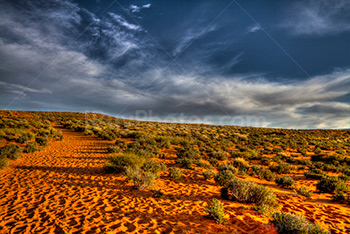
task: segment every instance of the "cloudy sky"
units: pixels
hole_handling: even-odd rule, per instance
[[[124,0],[79,0],[0,0],[0,108],[14,110],[34,110],[98,112],[124,118],[179,122],[187,122],[287,128],[350,128],[350,0],[308,0],[292,1],[258,0],[182,1],[142,0],[138,1]]]

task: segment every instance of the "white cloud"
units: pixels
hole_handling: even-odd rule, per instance
[[[205,27],[193,27],[186,30],[185,34],[180,40],[180,41],[173,52],[173,56],[176,56],[184,51],[193,41],[198,39],[202,37],[211,32],[216,30],[216,26],[214,25],[208,25]]]
[[[130,9],[132,13],[139,13],[142,9],[149,8],[151,7],[151,3],[147,3],[149,4],[145,4],[140,6],[134,5],[130,5],[129,8]]]
[[[350,19],[349,15],[350,7],[350,1],[346,0],[308,0],[306,1],[300,1],[288,7],[288,8],[285,20],[279,25],[283,28],[285,28],[295,35],[315,35],[320,36],[336,34],[344,32],[350,31]]]
[[[133,30],[139,31],[143,29],[138,25],[133,24],[128,22],[120,15],[115,14],[113,13],[109,13],[110,16],[117,22],[121,25],[128,29]]]
[[[249,33],[253,33],[258,31],[261,30],[261,26],[257,24],[256,24],[249,26],[247,29],[247,30]]]

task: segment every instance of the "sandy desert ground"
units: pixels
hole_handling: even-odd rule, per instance
[[[220,199],[219,187],[215,185],[214,181],[204,181],[200,171],[194,170],[184,170],[184,177],[177,181],[172,180],[164,174],[158,179],[157,186],[165,194],[160,197],[154,197],[152,192],[144,190],[134,190],[131,184],[126,182],[124,177],[113,174],[107,174],[103,172],[102,167],[108,154],[106,149],[113,143],[89,136],[56,125],[55,128],[62,131],[64,137],[64,141],[53,141],[46,150],[34,153],[24,153],[21,159],[11,162],[10,167],[0,171],[0,233],[266,233],[277,233],[276,229],[269,223],[269,218],[260,214],[243,204],[230,201],[224,201],[225,208],[230,217],[229,221],[225,226],[207,218],[204,208],[214,197]],[[315,193],[311,200],[298,196],[290,190],[277,187],[273,182],[262,181],[256,178],[248,177],[247,179],[269,186],[274,190],[282,204],[282,210],[305,215],[308,219],[331,229],[332,233],[350,233],[350,210],[347,205],[331,202],[329,197]],[[299,180],[296,185],[306,185],[314,188],[315,184],[312,180]],[[165,159],[157,159],[166,163],[168,158],[172,157],[171,152],[167,152]]]

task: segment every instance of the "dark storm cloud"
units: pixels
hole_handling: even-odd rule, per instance
[[[335,66],[321,67],[309,77],[294,64],[286,54],[270,41],[262,31],[267,22],[262,25],[253,22],[235,5],[229,6],[230,1],[215,5],[211,2],[170,2],[158,1],[134,3],[123,1],[110,7],[102,14],[104,7],[101,3],[94,12],[93,2],[75,3],[71,1],[0,1],[0,106],[6,109],[88,111],[97,111],[122,117],[181,122],[202,122],[218,124],[231,124],[293,128],[348,128],[350,72],[347,62]],[[295,41],[295,27],[287,26],[288,33],[278,32],[277,38],[286,38],[293,33],[289,46],[304,43]],[[311,57],[315,68],[319,62],[306,50],[299,50],[295,47],[297,58]],[[336,51],[327,55],[331,61],[338,57],[339,61],[348,61],[346,56]],[[271,22],[268,28],[281,31],[279,24]],[[295,78],[295,68],[303,75]],[[257,12],[257,19],[265,15]],[[321,43],[335,45],[327,40]],[[281,13],[286,10],[281,6]],[[337,17],[342,12],[336,11]]]

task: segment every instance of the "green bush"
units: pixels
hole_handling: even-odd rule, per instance
[[[316,224],[310,223],[304,216],[291,214],[292,213],[282,212],[277,212],[272,215],[272,219],[274,220],[270,221],[276,226],[279,233],[292,234],[330,234],[330,232],[325,230]]]
[[[47,137],[43,137],[37,136],[35,139],[35,140],[40,146],[47,147],[49,144],[49,139]]]
[[[324,176],[326,177],[322,177],[319,182],[316,186],[319,191],[323,193],[331,193],[336,192],[338,193],[343,192],[347,192],[349,189],[346,183],[342,180],[336,177],[330,176]]]
[[[268,169],[266,169],[263,167],[259,167],[258,165],[254,165],[253,167],[252,165],[252,173],[253,175],[257,175],[259,179],[266,179],[268,181],[274,181],[275,179],[275,174]]]
[[[18,142],[22,144],[26,143],[33,138],[33,134],[29,132],[22,135],[22,136],[18,138]]]
[[[180,168],[173,167],[169,169],[169,176],[174,179],[180,179],[182,176],[182,172]]]
[[[178,158],[186,158],[194,160],[200,160],[201,158],[200,154],[199,154],[198,150],[197,150],[192,147],[188,147],[184,148],[177,148],[177,153],[176,153]]]
[[[8,158],[4,157],[1,157],[0,155],[0,169],[4,169],[5,168],[9,165],[9,161]]]
[[[214,158],[209,158],[208,160],[211,165],[213,166],[217,166],[219,162],[218,163],[218,159]]]
[[[205,209],[205,210],[208,214],[210,218],[214,219],[217,223],[221,224],[222,223],[226,223],[227,221],[227,219],[225,217],[225,212],[224,207],[221,201],[217,200],[218,199],[213,199],[210,205],[208,205]]]
[[[280,176],[282,177],[278,177],[275,179],[275,183],[279,186],[284,188],[288,188],[292,187],[295,182],[293,179],[293,178],[286,176]]]
[[[213,166],[202,161],[196,161],[195,164],[200,167],[207,169],[213,169]]]
[[[145,157],[132,153],[127,152],[121,155],[114,156],[107,158],[107,160],[104,166],[104,170],[109,173],[120,173],[125,171],[126,167],[128,167],[141,168],[145,162],[149,160],[147,157]]]
[[[249,169],[249,167],[248,162],[247,162],[242,158],[235,158],[232,162],[232,164],[233,166],[238,168],[239,170],[243,172],[247,172]]]
[[[127,167],[126,167],[124,171],[124,175],[126,176],[128,181],[133,181],[135,190],[136,189],[145,189],[152,188],[154,185],[155,181],[158,175],[150,171],[146,171],[146,172],[143,171],[139,168],[129,166]]]
[[[121,148],[126,148],[127,146],[127,142],[120,139],[117,139],[115,143],[117,147],[118,146]]]
[[[315,168],[313,169],[312,169],[304,173],[304,175],[305,175],[307,179],[320,179],[325,176],[327,175],[321,170],[316,168]]]
[[[158,175],[161,171],[165,171],[167,170],[167,166],[164,164],[153,161],[154,160],[150,160],[143,164],[144,165],[140,168],[144,171],[147,172],[152,172],[154,174]]]
[[[255,184],[257,183],[241,180],[237,178],[231,180],[231,181],[221,189],[221,195],[223,198],[245,203],[254,203],[258,206],[263,207],[276,207],[277,203],[276,197],[273,192],[264,186]]]
[[[37,143],[35,141],[33,142],[28,143],[25,147],[25,151],[28,153],[32,153],[40,150],[40,149]]]
[[[107,148],[107,152],[110,153],[118,153],[122,151],[120,148],[117,148],[113,146],[111,146]]]
[[[220,161],[227,160],[227,153],[223,151],[212,151],[208,153],[208,155],[209,157],[218,159]]]
[[[342,203],[349,203],[350,201],[350,195],[348,193],[342,192],[337,192],[332,196],[332,200],[335,201]]]
[[[12,160],[15,160],[20,158],[22,153],[23,149],[17,145],[11,144],[9,145],[5,145],[4,147],[0,148],[0,157],[5,157]]]
[[[291,166],[289,164],[285,163],[278,163],[280,164],[270,166],[270,170],[279,174],[285,174],[290,173],[291,169]]]
[[[180,166],[188,169],[193,169],[193,160],[189,158],[178,158],[176,161],[176,163],[178,163],[182,165]]]
[[[211,179],[215,177],[215,173],[211,170],[209,170],[202,173],[202,174],[204,178],[204,179],[209,180],[207,179]]]
[[[214,179],[215,179],[215,183],[216,181],[220,186],[224,186],[228,184],[232,179],[236,178],[236,175],[230,170],[221,170],[223,171],[219,171],[216,175]]]
[[[313,192],[306,187],[304,186],[303,186],[295,191],[297,192],[297,193],[307,198],[311,198],[311,197],[313,193]]]

